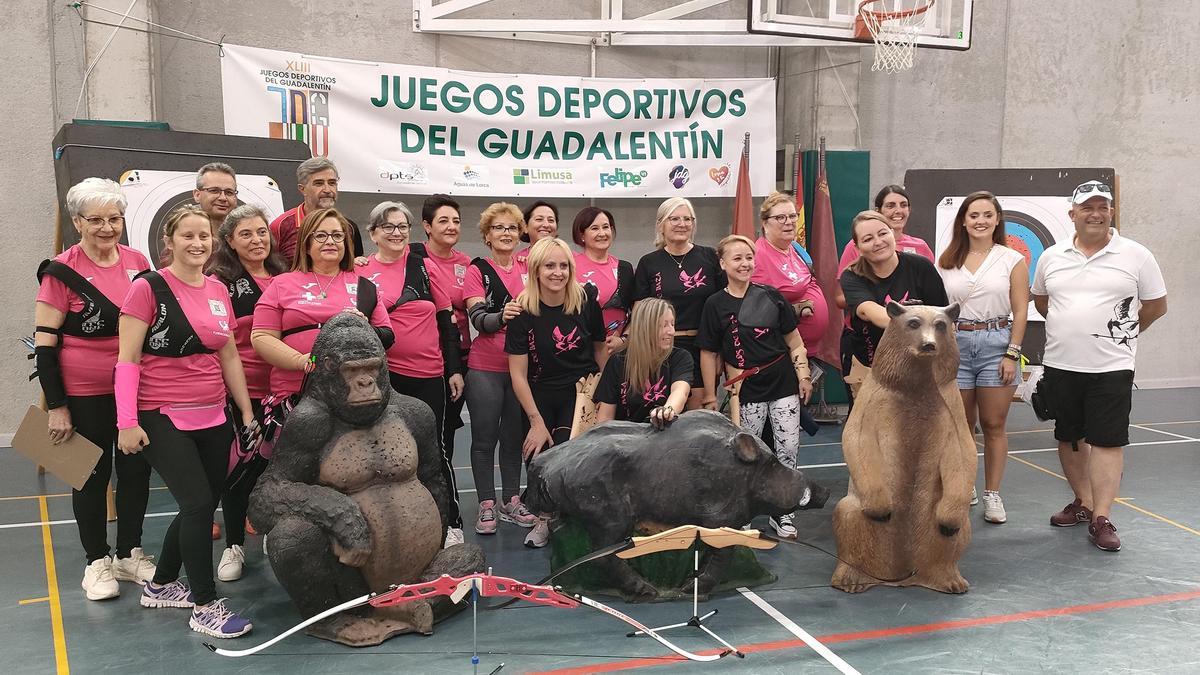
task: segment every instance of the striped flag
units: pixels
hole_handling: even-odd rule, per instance
[[[795,233],[795,240],[807,249],[806,236],[806,220],[804,200],[804,189],[802,169],[802,153],[799,147],[800,136],[796,133],[794,143],[794,157],[793,188],[798,218]]]

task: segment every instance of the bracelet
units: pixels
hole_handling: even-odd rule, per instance
[[[812,380],[813,379],[809,376],[805,376],[805,377],[798,378],[802,381],[807,381],[811,382]]]
[[[1005,353],[1002,358],[1011,360],[1015,362],[1020,360],[1019,355],[1015,355],[1011,353]]]

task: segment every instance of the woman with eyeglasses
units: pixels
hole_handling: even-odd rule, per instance
[[[633,301],[633,265],[610,254],[610,250],[616,235],[616,222],[610,211],[594,206],[582,208],[575,217],[572,227],[573,241],[584,250],[575,254],[577,280],[582,284],[590,284],[596,287],[605,325],[607,352],[610,356],[626,347],[624,335]]]
[[[254,349],[270,366],[270,394],[264,401],[265,415],[269,423],[265,431],[270,438],[275,434],[299,399],[305,376],[314,366],[310,352],[321,326],[333,316],[344,311],[359,314],[369,321],[386,349],[394,343],[394,336],[386,308],[378,298],[376,285],[355,273],[349,222],[334,208],[315,210],[306,215],[299,229],[297,254],[289,272],[276,276],[256,304],[252,326],[251,339]]]
[[[795,469],[800,442],[801,408],[811,396],[812,385],[805,345],[798,331],[795,310],[779,291],[772,287],[751,282],[756,266],[755,244],[744,236],[730,235],[721,240],[717,248],[722,268],[728,276],[728,285],[720,292],[710,296],[704,307],[697,342],[700,348],[706,400],[716,399],[719,364],[723,360],[728,370],[726,384],[737,394],[739,423],[749,433],[758,437],[770,421],[775,452],[785,466]],[[770,520],[770,524],[779,536],[794,539],[797,535],[790,513]]]
[[[458,504],[458,494],[452,466],[441,435],[444,424],[447,389],[454,400],[462,395],[464,384],[459,353],[459,334],[454,322],[452,302],[432,282],[423,257],[411,254],[409,244],[412,219],[411,211],[403,203],[386,201],[375,206],[370,215],[369,234],[378,251],[369,256],[365,265],[357,268],[359,275],[377,285],[379,302],[386,308],[396,341],[386,350],[391,384],[398,393],[414,397],[426,403],[433,410],[442,462],[442,473],[453,502]]]
[[[72,491],[72,507],[86,562],[81,585],[88,600],[102,600],[119,596],[118,579],[143,584],[156,572],[154,564],[141,548],[142,525],[147,503],[150,468],[142,455],[114,454],[116,414],[112,374],[117,361],[119,308],[137,274],[151,267],[143,254],[119,243],[125,224],[126,199],[116,181],[89,177],[70,188],[66,196],[67,214],[82,239],[51,260],[43,261],[38,269],[39,288],[35,306],[35,355],[38,377],[49,413],[47,433],[52,444],[59,445],[77,433],[99,447],[103,454],[82,489]],[[106,491],[115,465],[117,479],[116,508],[118,514],[115,558],[107,540]]]
[[[681,197],[674,197],[664,201],[658,208],[655,227],[655,251],[645,255],[639,260],[634,279],[634,302],[653,297],[669,300],[675,312],[675,345],[686,350],[693,359],[694,368],[687,410],[703,407],[715,409],[717,400],[705,398],[696,337],[704,304],[707,298],[726,286],[726,278],[714,248],[692,243],[697,223],[694,209],[690,201]]]
[[[270,366],[257,354],[251,343],[251,333],[256,303],[275,276],[284,273],[284,265],[276,251],[265,213],[257,206],[245,204],[230,210],[217,231],[217,240],[225,243],[214,252],[207,265],[207,273],[224,284],[231,297],[238,353],[241,360],[252,407],[259,424],[263,425],[262,400],[270,394]],[[231,462],[232,470],[222,495],[226,545],[217,568],[217,577],[222,581],[233,581],[242,578],[245,557],[244,545],[248,527],[246,518],[249,497],[270,456],[270,444],[269,440],[254,449],[238,444]]]
[[[141,454],[162,478],[179,508],[165,534],[160,562],[151,580],[144,585],[139,603],[146,608],[191,608],[190,629],[216,638],[233,638],[250,632],[252,623],[227,608],[226,599],[218,597],[213,576],[210,522],[227,475],[229,452],[236,433],[227,410],[227,397],[234,399],[237,419],[255,437],[257,426],[237,349],[231,299],[223,283],[202,273],[212,251],[213,239],[209,217],[196,206],[184,206],[171,211],[162,227],[165,248],[172,252],[172,264],[155,272],[146,272],[133,282],[122,306],[119,329],[119,354],[114,375],[119,450],[127,454]],[[181,569],[185,571],[190,587],[179,580]]]
[[[470,264],[464,289],[471,322],[478,332],[468,359],[467,390],[466,396],[471,418],[471,466],[480,505],[475,531],[483,535],[495,534],[500,520],[528,528],[536,525],[537,519],[524,505],[519,497],[523,428],[520,404],[513,391],[505,345],[507,324],[521,313],[521,305],[514,300],[524,290],[527,275],[524,263],[517,261],[514,252],[525,225],[522,214],[514,205],[502,202],[488,206],[480,216],[479,230],[489,256],[476,258]],[[494,476],[498,442],[502,498],[497,506]]]
[[[984,435],[984,521],[995,524],[1006,523],[1006,512],[999,492],[1008,452],[1006,422],[1020,371],[1021,345],[1026,328],[1029,298],[1029,268],[1023,255],[1007,246],[1003,209],[991,192],[981,191],[967,195],[953,220],[951,241],[937,263],[949,299],[961,305],[955,333],[960,355],[957,381],[969,428],[973,430],[978,420]]]
[[[558,207],[549,201],[537,200],[526,207],[522,214],[526,226],[521,235],[521,242],[526,242],[530,245],[516,253],[516,257],[519,262],[524,265],[533,245],[538,241],[544,238],[553,238],[558,236]]]
[[[775,191],[763,201],[760,210],[762,234],[755,243],[755,270],[751,281],[778,289],[795,310],[799,331],[810,356],[818,350],[829,323],[829,309],[824,293],[813,273],[810,265],[802,258],[794,245],[799,214],[792,196]]]

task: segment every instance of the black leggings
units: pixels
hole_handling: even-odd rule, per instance
[[[72,508],[88,564],[109,554],[110,550],[107,540],[107,510],[106,493],[115,463],[117,482],[115,497],[117,517],[116,555],[120,558],[129,558],[132,548],[140,546],[149,490],[150,466],[140,454],[128,455],[114,450],[116,434],[116,412],[114,395],[108,394],[91,396],[72,396],[67,398],[67,407],[76,432],[99,447],[104,452],[82,490],[72,490]]]
[[[443,438],[448,387],[442,377],[420,378],[407,376],[393,372],[389,372],[392,388],[398,393],[416,398],[424,402],[432,409],[435,419],[435,429],[438,436],[437,440],[442,459],[442,473],[450,495],[449,511],[447,517],[448,526],[454,528],[462,528],[462,522],[458,500],[458,491],[452,464],[453,446],[448,447]]]
[[[536,408],[541,415],[555,445],[565,442],[570,438],[570,434],[575,415],[576,390],[574,384],[564,388],[546,389],[532,383],[531,388]]]
[[[245,526],[247,515],[249,497],[258,479],[267,467],[267,462],[260,457],[256,457],[235,484],[224,486],[221,499],[225,529],[226,548],[233,545],[244,545],[246,533]],[[253,413],[260,424],[263,424],[262,399],[251,399]]]
[[[156,410],[145,410],[138,413],[139,423],[151,441],[141,453],[162,478],[178,505],[179,511],[167,530],[153,582],[159,585],[177,580],[182,566],[185,570],[197,605],[207,604],[217,598],[213,573],[211,524],[216,504],[225,480],[231,443],[234,437],[233,425],[226,419],[221,425],[194,431],[182,431],[176,428],[169,418]]]

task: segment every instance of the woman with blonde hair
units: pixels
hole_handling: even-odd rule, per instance
[[[509,321],[505,344],[513,392],[528,418],[530,427],[522,447],[524,456],[530,460],[548,446],[566,441],[569,437],[575,412],[576,386],[581,378],[598,372],[606,357],[604,324],[593,286],[582,287],[575,278],[574,257],[566,242],[557,238],[545,238],[534,244],[527,259],[529,271],[525,288],[516,299],[522,312]],[[548,540],[548,525],[541,518],[526,540],[527,547],[542,547]]]
[[[725,286],[725,276],[721,269],[716,251],[710,247],[694,244],[693,240],[697,223],[694,209],[690,201],[681,197],[674,197],[664,201],[657,210],[655,230],[656,251],[646,254],[639,260],[634,279],[634,302],[648,298],[662,298],[672,303],[676,318],[675,345],[685,349],[693,359],[692,391],[687,404],[688,409],[698,408],[705,403],[699,366],[699,352],[695,341],[704,304],[707,298]]]
[[[615,419],[650,423],[660,428],[670,424],[684,409],[690,392],[690,382],[694,368],[691,357],[686,350],[674,346],[674,311],[667,301],[651,297],[639,303],[633,312],[628,331],[628,345],[626,349],[609,357],[592,399],[598,404],[597,424]]]

